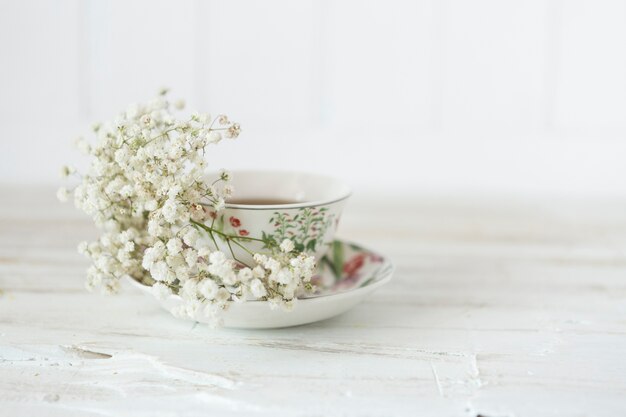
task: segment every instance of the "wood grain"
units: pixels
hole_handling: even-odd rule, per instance
[[[388,204],[355,198],[343,217],[340,236],[372,247],[391,257],[398,264],[394,280],[353,311],[330,320],[306,326],[270,331],[214,330],[174,319],[149,299],[129,288],[115,298],[91,294],[82,289],[86,261],[75,252],[76,242],[96,235],[91,223],[72,208],[55,203],[51,189],[3,187],[0,220],[0,415],[105,416],[145,415],[378,416],[614,416],[626,413],[626,220],[626,202],[540,201],[434,196],[396,201],[392,214]]]

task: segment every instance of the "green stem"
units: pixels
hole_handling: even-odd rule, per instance
[[[216,250],[219,250],[219,247],[217,243],[213,234],[213,229],[208,227],[205,225],[199,222],[197,222],[190,218],[190,222],[206,231],[209,235],[215,246]]]
[[[213,241],[214,245],[217,251],[218,249],[219,251],[219,247],[213,234],[211,230],[208,231],[208,232],[212,241]]]
[[[243,249],[249,254],[252,256],[254,256],[254,253],[244,246],[242,245],[238,242],[234,240],[231,241],[236,244],[238,246]],[[227,242],[230,242],[230,240],[227,240]],[[230,243],[228,243],[229,245],[230,248]],[[232,249],[231,250],[232,252]]]
[[[216,248],[216,250],[219,250],[219,248],[212,231],[209,231],[209,234]],[[215,219],[213,219],[211,224],[210,229],[212,230],[214,229],[213,225],[214,226]]]
[[[234,241],[239,240],[250,240],[254,241],[263,242],[263,240],[258,238],[254,238],[246,236],[245,237],[236,235],[230,235],[216,230],[212,230],[216,233],[226,239],[230,239]]]
[[[250,268],[250,266],[244,262],[238,259],[235,254],[233,250],[230,242],[232,241],[228,240],[226,241],[232,256],[234,260],[244,265],[249,268]],[[242,247],[244,249],[247,251],[247,249]],[[237,243],[236,241],[235,243]]]
[[[227,240],[229,239],[236,243],[236,240],[251,240],[256,241],[263,242],[263,240],[258,238],[238,236],[224,233],[197,221],[191,219],[190,222],[200,227],[206,231],[210,233],[214,233],[219,235]]]
[[[146,145],[154,141],[155,140],[160,138],[166,135],[171,132],[176,130],[178,128],[173,128],[166,130],[160,134],[155,137],[148,139],[145,144]]]
[[[250,268],[250,266],[236,257],[232,247],[231,242],[238,246],[252,256],[254,256],[254,252],[251,251],[236,240],[237,239],[253,239],[255,238],[242,238],[235,235],[229,235],[216,230],[192,219],[189,221],[194,224],[208,232],[216,247],[216,250],[219,250],[219,248],[214,237],[213,233],[216,233],[224,238],[228,246],[232,256],[234,260]],[[260,239],[255,239],[260,241]]]

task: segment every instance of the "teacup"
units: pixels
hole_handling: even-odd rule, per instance
[[[209,220],[215,230],[219,230],[220,234],[216,234],[216,243],[222,251],[235,259],[247,264],[252,264],[252,253],[266,253],[271,246],[279,245],[286,239],[290,239],[297,250],[314,256],[317,262],[331,245],[345,202],[351,193],[349,188],[341,181],[327,176],[295,172],[273,171],[236,171],[232,173],[233,196],[226,201],[226,208]]]

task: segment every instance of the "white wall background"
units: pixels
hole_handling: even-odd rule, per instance
[[[238,140],[213,149],[215,167],[293,168],[330,173],[347,178],[358,190],[521,193],[594,195],[626,192],[626,0],[441,0],[402,1],[378,0],[154,1],[0,0],[0,183],[57,183],[59,166],[81,157],[70,148],[74,137],[87,132],[90,123],[114,115],[129,103],[150,98],[160,86],[170,86],[174,97],[186,98],[191,108],[226,113],[243,124],[244,133]]]

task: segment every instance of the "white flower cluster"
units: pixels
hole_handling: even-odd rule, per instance
[[[89,256],[94,263],[88,270],[87,288],[101,288],[108,292],[117,292],[120,278],[127,276],[152,287],[156,296],[162,298],[176,293],[186,302],[173,314],[193,317],[202,314],[213,317],[230,302],[257,299],[269,300],[272,305],[292,306],[299,290],[307,289],[315,267],[313,258],[294,251],[293,243],[288,240],[264,254],[254,254],[256,265],[244,265],[229,258],[214,245],[213,230],[204,223],[211,214],[224,209],[225,201],[233,192],[228,171],[222,171],[218,179],[211,184],[205,183],[206,171],[205,147],[221,141],[223,137],[237,138],[241,128],[223,115],[213,118],[205,114],[193,114],[188,120],[180,121],[173,116],[171,107],[182,108],[181,102],[171,106],[164,93],[149,103],[131,106],[112,123],[93,126],[98,140],[93,145],[79,139],[77,146],[92,157],[90,171],[82,176],[79,185],[72,190],[61,188],[56,196],[65,201],[73,193],[75,205],[91,216],[102,233],[98,241],[80,244],[79,251]],[[63,167],[62,176],[78,175],[74,168]],[[221,233],[221,239],[246,239]]]

